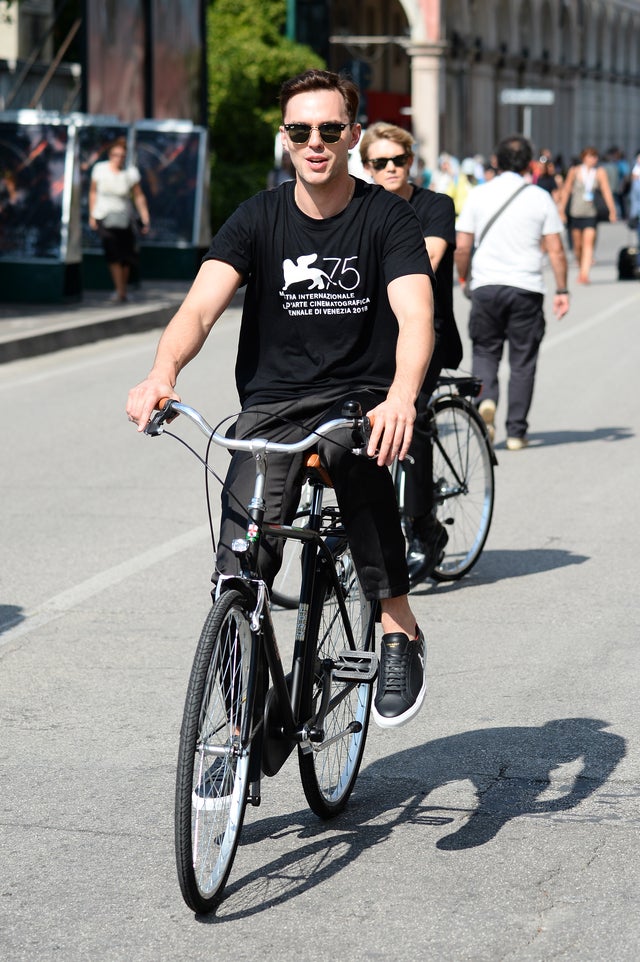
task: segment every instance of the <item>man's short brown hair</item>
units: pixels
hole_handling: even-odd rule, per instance
[[[311,69],[284,82],[281,88],[279,99],[283,120],[289,100],[296,95],[317,90],[336,90],[342,95],[350,123],[356,122],[359,105],[359,92],[355,83],[346,76],[319,69]]]

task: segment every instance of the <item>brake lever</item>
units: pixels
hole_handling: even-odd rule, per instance
[[[352,450],[354,454],[362,456],[367,456],[367,449],[371,433],[372,421],[367,415],[358,417],[359,423],[354,427],[352,435],[353,446]]]
[[[162,426],[166,423],[168,424],[178,416],[179,412],[173,410],[174,399],[162,398],[158,404],[159,409],[149,421],[144,430],[145,434],[152,437],[158,436],[163,433]]]

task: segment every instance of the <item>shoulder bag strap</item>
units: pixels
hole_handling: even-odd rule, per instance
[[[488,231],[498,218],[518,195],[525,189],[531,185],[528,183],[524,183],[518,188],[496,212],[492,216],[485,226],[476,243],[474,253],[477,249]]]

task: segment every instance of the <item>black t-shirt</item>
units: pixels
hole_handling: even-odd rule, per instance
[[[412,207],[390,193],[356,178],[353,199],[341,213],[328,219],[312,219],[301,212],[294,200],[294,181],[260,193],[243,203],[217,233],[205,258],[229,262],[247,283],[236,366],[236,382],[242,406],[314,394],[339,396],[346,389],[375,388],[387,390],[394,376],[398,324],[387,299],[388,282],[411,273],[432,275],[420,226]]]
[[[447,247],[435,273],[436,283],[434,294],[434,324],[439,344],[438,356],[443,366],[454,368],[458,366],[462,358],[462,346],[453,311],[453,277],[454,253],[456,242],[455,219],[455,209],[453,201],[448,195],[415,186],[409,201],[417,213],[424,237],[439,237],[446,241]]]

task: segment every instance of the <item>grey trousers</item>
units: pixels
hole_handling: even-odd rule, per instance
[[[512,437],[524,437],[528,427],[527,417],[532,401],[539,348],[545,331],[542,294],[502,285],[486,285],[473,291],[469,327],[473,351],[472,372],[483,381],[482,400],[491,399],[498,403],[499,397],[498,371],[505,342],[509,344],[509,364],[510,368],[506,422],[507,436]]]

